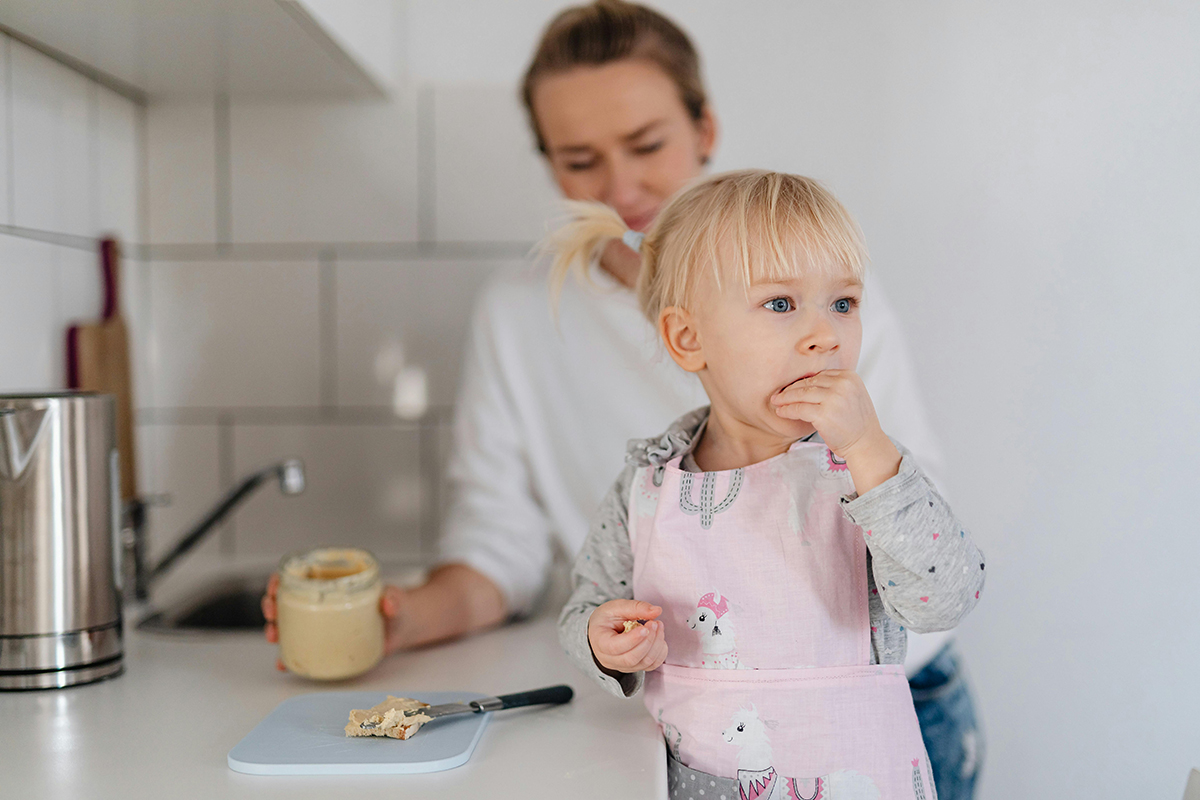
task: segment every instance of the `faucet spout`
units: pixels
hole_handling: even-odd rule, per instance
[[[273,478],[277,480],[282,493],[288,497],[305,491],[306,481],[303,463],[298,459],[290,459],[265,468],[246,477],[223,497],[207,514],[188,530],[162,559],[152,567],[147,567],[142,556],[142,548],[135,548],[135,590],[138,600],[148,597],[150,587],[158,580],[183,556],[191,550],[201,541],[231,512],[263,484]]]

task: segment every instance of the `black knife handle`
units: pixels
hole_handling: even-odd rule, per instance
[[[500,696],[496,698],[502,703],[501,708],[506,709],[541,704],[563,704],[569,702],[573,697],[573,689],[566,685],[559,685],[550,687]]]

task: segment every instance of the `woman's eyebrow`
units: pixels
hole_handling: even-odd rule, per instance
[[[666,120],[659,119],[646,124],[632,132],[624,135],[622,139],[627,142],[631,142],[636,140],[651,132],[656,128],[665,124]]]
[[[666,120],[659,119],[646,124],[632,132],[621,136],[621,140],[627,142],[633,142],[652,132],[659,127],[666,124]],[[556,146],[551,148],[554,153],[560,155],[581,155],[595,153],[595,146],[579,143],[578,145],[566,145]]]
[[[555,153],[563,155],[584,154],[589,154],[595,151],[591,145],[566,145],[551,148]]]

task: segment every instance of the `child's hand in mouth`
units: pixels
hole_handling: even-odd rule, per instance
[[[881,429],[873,404],[861,378],[853,370],[829,369],[795,381],[771,397],[770,401],[779,416],[786,419],[801,420],[813,425],[831,451],[847,463],[858,494],[863,494],[897,474],[900,462],[899,452]]]
[[[813,425],[827,445],[836,455],[843,459],[861,442],[883,435],[872,402],[860,377],[851,370],[829,369],[800,378],[776,393],[770,401],[781,418],[805,421]]]

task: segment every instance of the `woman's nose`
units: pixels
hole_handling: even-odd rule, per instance
[[[603,201],[621,213],[636,211],[641,192],[640,181],[640,172],[635,164],[630,160],[621,156],[616,156],[609,159],[604,191]]]

